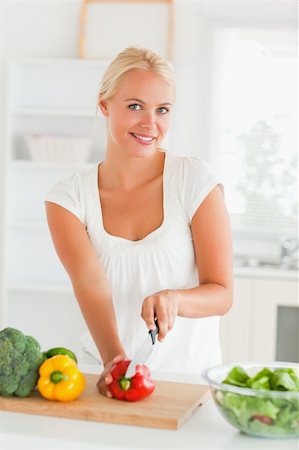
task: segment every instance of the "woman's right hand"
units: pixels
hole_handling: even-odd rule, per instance
[[[109,389],[109,386],[112,382],[113,381],[111,373],[112,370],[115,365],[116,364],[121,361],[127,359],[125,355],[121,354],[123,355],[116,355],[113,359],[113,360],[107,363],[103,371],[100,375],[100,377],[97,383],[97,387],[99,392],[103,395],[109,398],[112,398],[112,395]]]

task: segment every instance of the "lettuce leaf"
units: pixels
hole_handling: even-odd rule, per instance
[[[231,370],[227,376],[227,378],[221,383],[228,384],[229,384],[241,387],[246,387],[249,377],[241,366],[236,366]]]
[[[264,368],[251,378],[241,366],[235,366],[221,383],[264,391],[264,397],[245,395],[219,390],[216,394],[216,401],[221,410],[222,414],[226,417],[228,421],[242,430],[260,435],[271,435],[276,436],[299,435],[299,398],[279,398],[268,396],[267,393],[272,390],[280,391],[299,392],[299,380],[298,376],[294,370],[290,368],[284,368],[272,370],[268,368]]]
[[[291,369],[277,369],[271,374],[270,379],[271,389],[273,390],[284,391],[295,391],[299,390],[297,387],[296,378],[297,378],[295,372]]]
[[[222,382],[224,384],[228,384],[240,387],[246,387],[259,390],[262,389],[267,390],[290,391],[299,391],[299,378],[293,369],[289,368],[280,368],[273,371],[268,368],[264,368],[255,375],[256,376],[250,377],[241,366],[236,366],[229,372],[227,376]]]

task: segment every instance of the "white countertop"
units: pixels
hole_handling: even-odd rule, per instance
[[[293,270],[280,268],[260,267],[254,267],[246,266],[244,267],[235,265],[234,268],[234,276],[237,278],[249,278],[260,279],[258,278],[265,279],[272,279],[276,280],[278,279],[283,280],[298,281],[298,270]]]
[[[0,450],[40,450],[49,449],[62,450],[117,449],[127,450],[138,449],[194,449],[256,450],[298,450],[298,439],[263,439],[244,435],[226,422],[217,410],[211,398],[207,403],[197,409],[189,420],[178,430],[167,430],[123,425],[119,425],[88,421],[5,412],[0,411]],[[182,376],[176,375],[159,377],[153,373],[156,379],[169,379],[173,381],[183,381]],[[195,382],[193,377],[183,378],[185,382]]]

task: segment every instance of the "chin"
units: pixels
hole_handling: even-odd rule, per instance
[[[143,149],[134,150],[129,153],[134,157],[141,159],[141,158],[145,158],[149,157],[153,155],[158,151],[158,147],[156,146],[151,148],[147,147]]]

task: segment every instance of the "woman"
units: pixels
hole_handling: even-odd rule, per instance
[[[107,142],[105,159],[93,168],[81,171],[55,185],[46,198],[47,219],[57,253],[71,280],[76,297],[92,337],[90,351],[95,342],[98,358],[104,366],[98,384],[98,390],[109,397],[108,385],[112,381],[110,371],[114,364],[123,358],[132,358],[136,350],[145,337],[147,329],[153,329],[155,317],[159,324],[158,342],[147,364],[151,369],[170,372],[201,373],[204,368],[220,362],[218,318],[228,311],[232,302],[232,257],[229,221],[221,189],[207,164],[197,158],[176,156],[159,148],[169,128],[175,97],[174,75],[169,63],[148,49],[131,47],[118,54],[104,74],[99,95],[99,106],[107,121]]]

